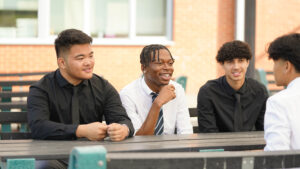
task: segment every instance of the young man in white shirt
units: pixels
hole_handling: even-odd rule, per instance
[[[144,47],[140,55],[141,69],[143,73],[143,76],[126,86],[120,93],[122,103],[135,128],[135,135],[150,135],[173,134],[177,128],[177,134],[189,134],[193,133],[191,122],[183,88],[177,83],[171,80],[172,75],[174,70],[173,66],[174,60],[169,50],[164,45],[149,45]]]
[[[269,58],[274,61],[274,65],[273,69],[276,83],[279,86],[287,86],[286,89],[274,95],[268,99],[266,108],[265,119],[264,128],[265,126],[265,136],[266,144],[265,151],[280,150],[293,150],[300,149],[300,79],[300,33],[291,34],[279,37],[272,42],[268,50]]]

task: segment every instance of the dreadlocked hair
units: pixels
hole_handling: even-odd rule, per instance
[[[159,44],[150,44],[152,45],[148,45],[144,47],[140,55],[140,62],[143,66],[147,67],[150,63],[150,62],[154,62],[156,57],[156,53],[157,55],[157,60],[159,60],[159,50],[164,49],[168,51],[170,55],[172,60],[174,61],[174,60],[171,53],[170,52],[167,47],[164,46]],[[151,61],[151,56],[153,56],[153,57]]]

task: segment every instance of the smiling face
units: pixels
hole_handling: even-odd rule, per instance
[[[92,78],[93,73],[93,69],[95,61],[94,62],[93,52],[90,44],[79,44],[77,45],[73,45],[67,53],[66,51],[63,55],[62,53],[63,56],[58,58],[58,62],[62,76],[70,83],[74,85],[78,84],[83,80]]]
[[[155,61],[149,63],[149,65],[144,67],[142,64],[142,69],[144,73],[145,80],[150,89],[154,91],[155,92],[159,92],[160,88],[165,85],[168,85],[171,78],[174,70],[173,65],[174,61],[171,57],[170,53],[166,50],[164,49],[160,49],[159,52],[159,61],[158,58],[158,54],[156,51],[155,57]],[[152,61],[153,57],[151,54],[151,59]]]
[[[240,83],[243,84],[245,80],[245,75],[250,61],[245,58],[235,58],[235,59],[224,61],[224,64],[223,62],[222,66],[225,72],[225,76],[228,83],[232,86],[233,86],[232,84]]]

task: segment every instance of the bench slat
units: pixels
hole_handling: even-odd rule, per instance
[[[0,109],[10,109],[14,108],[25,109],[27,108],[27,103],[26,101],[23,101],[19,102],[1,102],[0,105]]]
[[[4,73],[0,74],[0,77],[9,76],[25,76],[40,75],[44,75],[50,72],[29,72],[27,73]]]
[[[36,80],[17,80],[13,81],[0,81],[0,86],[19,86],[30,85],[38,81]]]
[[[25,111],[21,112],[0,112],[0,123],[27,123],[27,112]]]
[[[13,92],[7,91],[4,91],[0,92],[0,97],[2,98],[17,97],[27,97],[29,93],[28,91]]]
[[[191,118],[193,118],[198,117],[197,108],[189,108],[189,113]],[[198,123],[197,126],[193,126],[193,133],[199,133]]]
[[[19,139],[31,139],[32,137],[31,138],[31,133],[27,132],[23,133],[23,132],[0,132],[0,140],[4,140]]]
[[[197,117],[198,116],[197,109],[198,108],[189,108],[190,117]]]

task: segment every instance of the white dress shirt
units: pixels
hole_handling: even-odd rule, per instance
[[[279,150],[293,150],[300,149],[300,77],[299,77],[290,82],[286,89],[274,95],[267,100],[267,104],[266,109],[264,126],[265,134],[266,147],[265,148],[266,151]]]
[[[122,103],[125,109],[133,124],[136,133],[140,128],[144,122],[148,115],[150,109],[152,105],[152,97],[151,93],[153,92],[148,86],[143,78],[139,78],[126,86],[125,88],[121,90],[120,95]],[[173,84],[175,88],[176,98],[175,98],[162,106],[164,122],[164,130],[163,134],[174,134],[175,128],[177,128],[177,134],[192,134],[193,132],[192,126],[187,105],[184,91],[181,85],[173,81],[170,81],[169,84]]]

